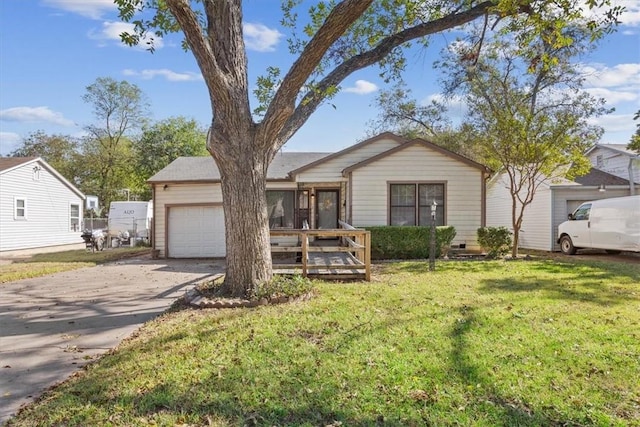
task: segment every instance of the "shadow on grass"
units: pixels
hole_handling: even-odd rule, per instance
[[[479,291],[492,292],[496,291],[509,292],[543,292],[545,297],[553,299],[560,299],[591,303],[605,306],[629,303],[632,300],[640,301],[637,284],[640,283],[640,271],[637,267],[620,265],[613,269],[611,264],[604,263],[600,265],[592,262],[575,264],[571,263],[545,262],[531,264],[528,274],[519,276],[515,275],[497,279],[491,278],[481,279]]]
[[[486,413],[489,405],[492,409],[491,414],[494,418],[486,420],[489,424],[508,426],[537,427],[548,426],[565,426],[580,425],[569,420],[560,421],[549,418],[547,415],[537,412],[516,398],[504,396],[493,386],[490,378],[483,370],[473,363],[473,359],[467,352],[467,336],[473,332],[477,324],[475,312],[475,308],[464,305],[459,308],[460,316],[452,327],[450,335],[452,343],[450,371],[452,376],[460,378],[466,384],[468,389],[483,390],[482,394],[477,390],[467,403],[466,410],[475,413]]]

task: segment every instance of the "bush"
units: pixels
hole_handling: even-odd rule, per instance
[[[375,260],[386,259],[412,259],[429,258],[430,240],[430,227],[426,226],[376,226],[365,228],[371,232],[371,258]],[[452,241],[456,234],[455,228],[451,226],[441,226],[436,228],[436,258],[447,252]]]
[[[487,251],[487,257],[492,259],[504,255],[509,252],[512,243],[511,232],[505,227],[482,227],[477,229],[477,239],[482,248]]]

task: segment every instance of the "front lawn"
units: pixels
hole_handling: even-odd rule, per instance
[[[307,302],[250,309],[212,310],[177,309],[145,325],[136,337],[123,343],[117,350],[46,395],[40,402],[25,409],[9,426],[87,425],[292,426],[616,426],[640,425],[640,264],[540,261],[439,262],[435,273],[430,273],[426,262],[407,262],[378,265],[371,283],[317,283],[317,295]]]
[[[0,284],[22,279],[38,277],[50,274],[92,266],[128,257],[142,255],[150,252],[150,248],[146,247],[136,247],[134,248],[126,248],[108,249],[98,252],[87,251],[85,249],[36,254],[32,256],[17,260],[5,265],[0,265]]]

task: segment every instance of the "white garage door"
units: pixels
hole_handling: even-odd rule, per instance
[[[225,243],[224,215],[222,206],[212,207],[208,206],[199,206],[195,207],[169,207],[168,224],[168,256],[174,258],[224,257],[226,252]]]

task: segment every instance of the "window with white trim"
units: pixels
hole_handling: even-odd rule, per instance
[[[78,204],[70,204],[70,231],[79,231],[80,229],[80,205]]]
[[[398,183],[389,185],[390,196],[389,207],[389,225],[395,225],[412,226],[419,225],[426,226],[431,224],[431,206],[434,200],[437,202],[436,217],[436,225],[440,226],[445,225],[444,220],[445,204],[444,189],[445,185],[442,183]]]
[[[14,220],[26,220],[27,218],[27,200],[28,199],[24,198],[15,197],[14,200]]]

